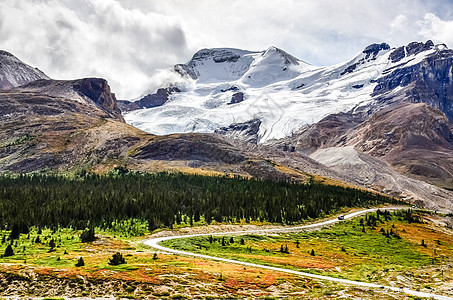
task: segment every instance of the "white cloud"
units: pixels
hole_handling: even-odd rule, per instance
[[[403,15],[399,14],[395,19],[394,18],[390,24],[390,26],[392,29],[397,31],[404,30],[404,29],[407,25],[407,17]]]
[[[0,19],[2,23],[0,34],[3,40],[2,48],[8,50],[27,62],[40,68],[53,78],[64,79],[93,76],[106,77],[120,98],[136,97],[148,88],[149,76],[157,69],[179,62],[180,58],[188,55],[185,36],[178,20],[174,18],[155,13],[123,8],[116,0],[94,0],[76,1],[77,9],[70,0],[64,2],[53,0],[33,1],[7,0],[6,4],[1,3]]]
[[[120,99],[137,97],[146,90],[159,86],[159,80],[169,80],[167,72],[157,71],[187,61],[199,48],[222,47],[234,47],[252,50],[263,50],[272,45],[279,47],[307,62],[319,65],[329,65],[350,59],[370,43],[386,42],[393,46],[399,46],[415,40],[433,39],[436,43],[452,41],[453,23],[448,21],[453,9],[448,1],[439,0],[427,1],[402,0],[397,2],[390,0],[374,1],[352,0],[284,0],[278,1],[246,0],[165,0],[3,0],[0,5],[0,48],[10,51],[26,62],[40,68],[53,78],[64,79],[93,76],[106,77]]]
[[[419,34],[427,39],[431,39],[438,43],[442,43],[453,44],[453,34],[452,36],[453,28],[453,20],[447,21],[441,20],[439,17],[432,13],[429,13],[425,15],[424,19],[417,22],[418,26],[420,27]]]

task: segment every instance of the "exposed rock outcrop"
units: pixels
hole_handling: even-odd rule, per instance
[[[228,127],[223,127],[215,131],[216,134],[226,135],[226,136],[243,140],[247,142],[257,144],[259,140],[258,131],[259,133],[259,128],[261,124],[261,120],[257,119],[253,119],[246,122],[232,124]]]
[[[366,47],[363,51],[366,55],[365,59],[367,59],[371,57],[371,56],[374,57],[382,50],[389,50],[390,48],[390,46],[389,45],[385,43],[380,43],[382,44],[372,44]]]
[[[432,49],[434,47],[434,43],[430,40],[429,39],[426,43],[418,42],[412,42],[405,46],[398,47],[397,49],[393,50],[389,57],[393,64],[401,60],[405,57],[407,56],[416,55],[424,51]]]
[[[379,78],[373,92],[372,96],[379,96],[393,90],[398,87],[408,87],[404,91],[405,99],[415,103],[422,102],[439,109],[443,111],[452,122],[453,120],[453,77],[452,73],[453,63],[453,50],[446,49],[435,52],[419,63],[406,67],[396,69],[386,76]],[[410,50],[415,53],[426,46],[431,47],[428,43],[414,47]]]
[[[168,101],[170,95],[174,93],[178,93],[182,91],[179,88],[175,87],[171,87],[167,88],[161,88],[157,90],[155,94],[149,94],[139,100],[137,104],[142,108],[150,108],[160,106],[164,104]]]
[[[122,112],[126,112],[138,109],[147,108],[151,108],[161,106],[166,103],[169,99],[170,95],[181,92],[181,90],[177,87],[170,87],[166,88],[161,88],[157,90],[155,94],[149,94],[145,96],[139,100],[135,102],[122,100],[123,101],[117,101],[118,106]]]
[[[218,138],[208,135],[185,134],[187,135],[181,136],[159,137],[151,143],[136,150],[137,153],[132,156],[137,159],[158,160],[182,160],[208,162],[221,162],[231,164],[239,163],[245,160],[247,158],[241,152],[225,142],[221,142]]]
[[[244,93],[242,92],[237,92],[232,95],[231,102],[227,103],[230,104],[236,104],[241,102],[244,101]]]
[[[10,53],[2,50],[0,50],[0,89],[9,89],[40,79],[48,79],[50,78],[41,71],[26,64],[21,61],[16,57]]]
[[[117,106],[117,101],[114,93],[111,92],[110,87],[105,79],[99,78],[83,78],[85,79],[69,80],[37,80],[16,88],[13,90],[23,92],[31,92],[44,95],[69,99],[90,105],[94,105],[100,108],[109,115],[108,116],[124,122],[121,112]]]

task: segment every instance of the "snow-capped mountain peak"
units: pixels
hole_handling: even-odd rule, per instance
[[[374,111],[386,103],[378,98],[383,93],[399,93],[400,88],[406,85],[405,77],[387,78],[390,74],[404,73],[411,68],[433,57],[434,53],[445,51],[445,46],[434,44],[430,41],[424,43],[415,42],[398,48],[391,48],[387,43],[371,44],[351,60],[333,66],[323,67],[312,66],[276,47],[271,47],[263,51],[250,51],[227,48],[205,49],[198,51],[188,63],[175,66],[175,70],[192,83],[178,92],[169,93],[160,106],[132,111],[125,114],[126,121],[146,131],[157,134],[192,132],[210,132],[236,124],[246,123],[252,120],[259,120],[253,128],[257,137],[252,139],[261,143],[273,139],[287,137],[304,126],[315,123],[330,114],[351,111]],[[172,86],[171,83],[164,83],[162,87]],[[242,126],[232,126],[237,129]],[[453,55],[447,53],[448,58]]]
[[[212,49],[203,49],[195,53],[191,60],[185,64],[180,64],[175,66],[174,70],[182,75],[204,83],[211,82],[217,82],[232,80],[237,80],[245,74],[254,60],[254,56],[259,54],[259,52],[246,51],[237,49],[225,48],[216,48]]]

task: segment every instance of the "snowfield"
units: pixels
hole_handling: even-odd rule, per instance
[[[385,44],[374,44],[375,48],[371,51],[367,51],[372,45],[367,48],[350,61],[327,67],[312,66],[292,56],[280,49],[272,47],[264,51],[256,52],[225,48],[217,49],[203,49],[196,53],[188,63],[176,66],[167,72],[179,73],[184,79],[184,84],[177,85],[183,92],[172,94],[167,102],[162,106],[132,111],[124,114],[126,122],[145,131],[159,135],[190,132],[211,133],[220,128],[258,118],[262,121],[258,134],[259,143],[286,137],[290,135],[305,125],[316,123],[327,115],[366,107],[374,102],[371,95],[376,85],[376,80],[391,70],[417,63],[436,50],[434,49],[405,57],[394,64],[389,57],[393,49]],[[232,95],[238,92],[244,93],[243,102],[231,104]],[[172,82],[163,82],[162,87],[172,86]]]

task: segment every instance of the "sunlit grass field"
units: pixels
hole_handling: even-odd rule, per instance
[[[341,222],[333,226],[317,231],[293,233],[258,235],[198,237],[165,241],[162,245],[176,249],[232,259],[287,268],[355,280],[371,282],[380,282],[388,280],[388,275],[402,274],[421,267],[440,265],[449,262],[453,254],[453,236],[422,222],[409,222],[401,216],[391,214],[386,221],[382,216],[375,226],[366,226],[368,216]]]

